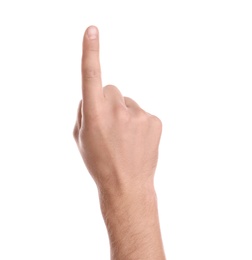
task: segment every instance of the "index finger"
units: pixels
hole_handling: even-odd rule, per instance
[[[97,99],[102,98],[102,87],[101,72],[99,56],[99,34],[98,30],[95,26],[91,26],[87,28],[87,29],[84,35],[83,43],[82,66],[82,90],[83,100],[85,104],[90,103],[96,103]]]

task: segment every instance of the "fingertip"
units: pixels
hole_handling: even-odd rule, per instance
[[[84,34],[83,41],[83,53],[87,51],[99,51],[99,32],[97,27],[93,25],[90,25],[86,30]]]
[[[92,25],[93,26],[89,26],[86,31],[87,38],[90,40],[93,40],[97,38],[98,36],[98,29],[97,27]]]

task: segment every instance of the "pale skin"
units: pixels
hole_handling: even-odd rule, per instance
[[[95,26],[90,26],[85,32],[83,40],[82,71],[82,99],[79,105],[76,123],[73,134],[86,167],[96,183],[99,194],[101,210],[108,233],[110,244],[111,260],[161,260],[165,259],[160,229],[157,202],[154,184],[154,176],[158,158],[158,150],[162,129],[162,122],[156,117],[146,112],[132,99],[123,96],[115,86],[110,85],[102,87],[101,68],[99,58],[99,32]]]

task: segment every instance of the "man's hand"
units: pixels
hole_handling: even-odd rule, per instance
[[[123,97],[119,90],[115,86],[109,85],[103,88],[102,86],[101,71],[99,59],[99,41],[98,30],[93,26],[88,28],[84,36],[82,64],[82,91],[83,97],[79,107],[77,122],[74,131],[74,136],[83,159],[90,173],[94,179],[98,187],[102,189],[109,189],[140,188],[145,183],[152,183],[158,156],[158,147],[162,128],[161,122],[158,118],[147,113],[139,107],[137,103],[129,98]]]
[[[79,106],[77,120],[74,130],[74,136],[83,159],[99,190],[102,212],[108,229],[111,245],[111,259],[164,259],[158,221],[156,201],[153,180],[158,157],[158,149],[162,128],[161,121],[156,117],[147,113],[134,101],[127,97],[123,97],[119,90],[114,86],[110,85],[102,87],[101,70],[99,59],[99,35],[96,27],[90,26],[85,33],[83,43],[82,70],[82,100]]]

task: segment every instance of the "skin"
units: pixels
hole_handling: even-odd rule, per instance
[[[154,187],[154,175],[158,158],[158,150],[162,129],[162,122],[155,116],[151,115],[140,108],[138,104],[128,97],[124,97],[116,87],[111,85],[102,87],[101,70],[99,58],[99,33],[97,27],[91,26],[85,31],[83,42],[82,69],[82,99],[79,105],[77,118],[73,133],[82,158],[98,189],[102,214],[107,228],[110,242],[111,259],[124,260],[142,259],[161,260],[165,259],[160,229],[156,195]]]

